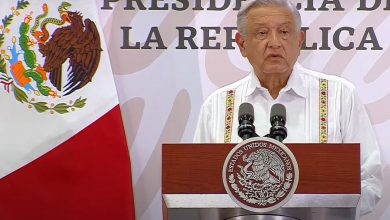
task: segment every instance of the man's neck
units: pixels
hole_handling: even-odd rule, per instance
[[[288,80],[291,73],[277,73],[273,74],[261,74],[257,76],[259,80],[261,85],[269,91],[269,93],[273,99],[276,99],[278,97],[279,93],[283,87],[284,88],[287,84]]]

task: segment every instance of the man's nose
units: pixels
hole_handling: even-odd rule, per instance
[[[275,31],[273,32],[269,35],[269,39],[268,46],[271,47],[280,47],[281,45],[281,38],[279,34]]]

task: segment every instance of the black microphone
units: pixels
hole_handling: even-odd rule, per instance
[[[254,119],[254,110],[253,106],[249,103],[243,103],[239,106],[238,121],[239,119],[238,134],[243,140],[245,140],[252,137],[258,136],[255,132],[255,126],[253,125]]]
[[[271,125],[270,132],[269,136],[274,139],[280,141],[278,142],[283,142],[283,141],[287,136],[287,128],[285,127],[286,119],[286,109],[284,105],[277,103],[271,107],[270,119]]]

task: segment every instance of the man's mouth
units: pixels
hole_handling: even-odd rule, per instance
[[[283,56],[280,54],[269,54],[267,57],[267,58],[272,60],[277,59],[283,59]]]
[[[280,54],[269,54],[268,57],[273,58],[282,58],[284,57]]]

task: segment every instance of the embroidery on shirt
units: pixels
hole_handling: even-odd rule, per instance
[[[320,95],[319,110],[320,119],[319,124],[319,135],[320,143],[327,143],[328,135],[328,81],[324,79],[320,79],[320,92],[319,97]]]
[[[226,143],[230,143],[231,141],[232,125],[233,121],[234,99],[235,91],[233,90],[229,90],[227,91],[226,100],[226,104],[225,123],[224,142]]]

